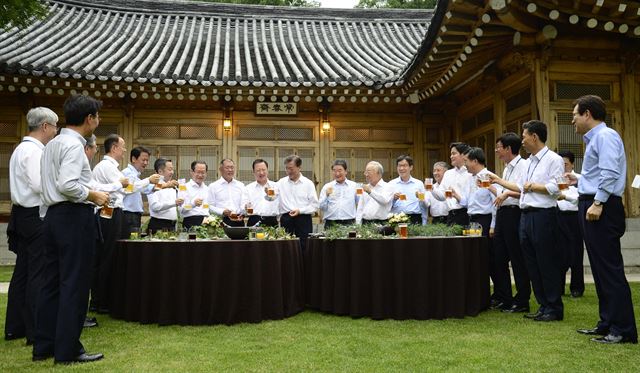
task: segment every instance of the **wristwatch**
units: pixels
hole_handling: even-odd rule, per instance
[[[594,200],[593,204],[596,206],[601,206],[602,204],[602,202],[598,200]]]

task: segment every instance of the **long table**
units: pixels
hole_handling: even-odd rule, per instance
[[[204,324],[228,324],[285,318],[302,311],[304,306],[302,257],[298,240],[250,241],[221,240],[217,241],[126,241],[119,241],[114,257],[111,315],[116,318],[144,323],[195,325]]]
[[[327,240],[323,239],[309,239],[305,253],[306,301],[308,307],[325,312],[356,317],[370,317],[374,319],[428,319],[459,318],[475,315],[488,308],[490,295],[488,253],[488,239],[481,237],[382,239],[378,240],[352,239]]]

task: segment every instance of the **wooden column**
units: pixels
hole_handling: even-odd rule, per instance
[[[498,138],[505,130],[506,123],[505,122],[506,112],[505,101],[501,91],[496,89],[494,93],[493,104],[494,116],[495,138]],[[493,169],[500,176],[502,171],[503,166],[503,162],[497,157],[496,157],[493,165],[487,165],[488,169]],[[493,148],[493,146],[489,146],[487,151],[491,151]]]
[[[552,121],[550,106],[550,89],[549,74],[545,57],[543,58],[537,57],[534,62],[534,73],[532,76],[534,80],[532,83],[535,93],[535,112],[538,119],[547,124],[548,129],[548,133],[546,145],[551,149],[555,149],[557,146],[557,126]]]
[[[626,71],[621,76],[622,104],[622,136],[624,143],[627,160],[627,186],[625,194],[625,204],[628,217],[635,217],[640,216],[640,191],[630,187],[635,175],[640,174],[640,159],[637,152],[640,148],[640,131],[637,122],[638,117],[635,106],[636,97],[640,92],[637,91],[635,77],[633,71]]]

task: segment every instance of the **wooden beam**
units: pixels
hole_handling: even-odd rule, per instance
[[[592,14],[597,15],[602,7],[604,3],[604,0],[596,0],[596,1],[591,11]]]
[[[627,4],[625,3],[619,3],[617,7],[613,7],[610,11],[609,13],[609,17],[616,18],[622,17],[622,16],[625,12],[627,8]]]
[[[537,32],[538,28],[534,20],[529,16],[521,12],[508,4],[506,0],[490,0],[490,5],[502,22],[518,31],[526,33],[532,33]]]

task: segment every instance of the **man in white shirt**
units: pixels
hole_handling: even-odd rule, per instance
[[[156,173],[160,175],[163,182],[162,188],[157,190],[148,196],[150,219],[148,226],[148,230],[152,233],[166,229],[174,232],[177,219],[177,206],[181,206],[185,200],[177,197],[177,192],[178,182],[172,179],[174,174],[174,169],[172,160],[162,158],[158,158],[154,163],[154,169]]]
[[[433,164],[433,177],[435,182],[430,186],[425,182],[425,189],[430,187],[425,196],[426,202],[429,207],[429,215],[432,217],[431,224],[445,224],[447,223],[449,208],[446,203],[447,202],[437,200],[433,197],[432,190],[439,188],[441,182],[444,174],[448,169],[447,162],[439,161]]]
[[[280,192],[279,197],[280,202],[279,206],[281,217],[281,225],[285,228],[287,232],[295,234],[300,240],[302,250],[304,251],[308,235],[312,232],[312,216],[317,211],[319,203],[315,187],[313,182],[304,176],[301,172],[302,159],[296,155],[290,155],[284,159],[285,168],[287,175],[278,181],[278,187]]]
[[[455,224],[463,226],[469,225],[469,218],[467,210],[467,201],[466,196],[469,195],[471,186],[473,182],[471,174],[467,170],[464,164],[464,154],[470,147],[465,143],[455,142],[450,145],[450,157],[452,168],[446,171],[438,188],[434,188],[432,193],[435,198],[440,201],[445,201],[449,207],[449,211],[447,223],[451,225]]]
[[[512,296],[510,279],[507,287],[503,287],[503,292],[498,293],[501,297],[492,299],[493,306],[500,308],[507,313],[530,312],[529,301],[531,293],[531,286],[529,277],[520,243],[520,222],[521,214],[519,204],[520,192],[512,191],[499,186],[495,184],[496,192],[495,204],[497,208],[496,221],[493,242],[495,265],[498,272],[506,270],[507,274],[510,260],[516,289],[516,295]],[[526,171],[527,162],[519,154],[523,142],[516,133],[504,133],[496,142],[495,151],[499,159],[503,161],[506,165],[502,175],[503,180],[513,183],[517,183]]]
[[[204,182],[207,176],[208,166],[205,161],[196,160],[191,163],[191,179],[186,185],[186,192],[178,192],[178,197],[183,199],[184,203],[180,207],[180,212],[183,217],[183,226],[186,230],[192,227],[201,225],[205,216],[209,216],[209,208],[207,200],[208,196],[208,190],[207,186]]]
[[[91,293],[90,310],[96,310],[100,313],[109,313],[109,307],[111,272],[111,264],[117,240],[121,235],[123,198],[124,194],[124,187],[110,193],[111,216],[101,214],[99,219],[102,236],[102,240],[98,241],[94,258],[94,266],[91,287]],[[125,177],[118,168],[126,152],[126,145],[124,139],[116,134],[110,134],[104,141],[105,154],[102,160],[93,168],[93,181],[97,184],[112,184],[117,183]]]
[[[583,265],[584,245],[582,233],[579,225],[578,208],[578,202],[579,194],[576,186],[570,184],[563,192],[557,202],[559,210],[560,234],[560,242],[559,247],[565,251],[566,260],[563,274],[570,268],[571,269],[570,292],[571,297],[576,298],[581,297],[584,292],[584,270]],[[564,171],[579,177],[580,175],[574,172],[575,154],[570,151],[560,151],[558,154],[563,158],[565,168]],[[566,282],[566,276],[562,276],[562,285],[563,295]]]
[[[278,227],[279,201],[277,197],[276,183],[269,180],[269,172],[267,160],[262,159],[257,159],[253,161],[252,166],[255,181],[246,186],[249,200],[253,209],[252,213],[248,212],[249,216],[248,226],[253,226],[259,222],[261,226]]]
[[[44,246],[44,257],[43,282],[37,297],[36,326],[32,357],[34,361],[55,357],[55,363],[92,362],[102,358],[103,354],[87,354],[79,340],[85,319],[89,294],[92,264],[95,248],[97,224],[94,213],[94,207],[104,205],[109,199],[108,193],[90,190],[92,176],[89,162],[84,152],[85,138],[98,127],[101,102],[87,96],[75,95],[68,98],[64,105],[66,128],[62,129],[59,135],[47,144],[41,159],[42,201],[48,207],[44,220],[43,234],[47,237]]]
[[[427,219],[426,207],[424,195],[425,189],[423,183],[410,175],[413,168],[413,158],[407,155],[401,155],[396,160],[396,164],[399,177],[388,182],[389,186],[394,192],[394,200],[391,211],[393,214],[404,213],[409,216],[410,223],[422,226],[423,218]],[[418,192],[422,193],[423,199],[419,201],[418,196]]]
[[[9,285],[5,326],[5,340],[26,338],[28,344],[33,343],[35,308],[36,295],[39,287],[43,263],[43,224],[39,216],[41,186],[40,163],[44,147],[56,134],[58,117],[50,108],[37,107],[30,110],[26,115],[29,133],[15,149],[11,156],[9,164],[9,178],[12,206],[7,232],[9,250],[16,254],[16,261],[12,277]]]
[[[334,180],[324,185],[320,192],[319,203],[320,208],[323,214],[324,228],[326,229],[334,225],[349,225],[355,223],[357,197],[356,192],[356,183],[346,178],[347,174],[347,164],[345,160],[338,159],[333,162],[332,169]]]
[[[470,147],[465,155],[467,168],[474,178],[474,183],[472,183],[470,195],[467,197],[468,203],[468,213],[470,218],[470,222],[480,224],[482,228],[482,235],[489,239],[489,271],[490,277],[494,285],[491,297],[493,307],[504,310],[511,307],[511,284],[508,263],[505,265],[504,258],[497,257],[493,247],[493,241],[491,238],[495,225],[495,208],[494,204],[495,196],[495,187],[482,187],[481,180],[486,180],[486,184],[489,184],[488,171],[485,166],[485,156],[483,150],[477,147]]]
[[[537,312],[524,315],[536,321],[558,321],[563,319],[563,303],[561,297],[561,281],[563,262],[563,255],[557,246],[558,228],[557,198],[560,194],[556,179],[564,173],[563,159],[545,145],[547,137],[547,125],[540,121],[532,120],[523,124],[523,145],[530,154],[525,172],[517,184],[507,182],[493,174],[490,178],[505,188],[521,193],[520,202],[521,213],[520,242],[536,299],[540,306]]]
[[[212,212],[222,217],[224,223],[230,226],[244,226],[243,218],[246,213],[245,209],[248,202],[248,197],[247,192],[243,183],[235,179],[235,162],[229,158],[225,158],[220,163],[219,170],[220,178],[209,185],[208,196],[209,207]]]
[[[384,172],[383,167],[379,162],[371,161],[366,165],[364,174],[367,184],[363,185],[364,195],[359,199],[356,216],[356,220],[358,224],[378,224],[385,225],[392,207],[394,192],[382,178]]]
[[[128,166],[122,172],[124,176],[128,178],[129,183],[133,184],[133,191],[128,191],[123,200],[123,213],[121,234],[121,238],[128,239],[132,230],[139,230],[141,226],[141,218],[144,211],[142,194],[151,194],[160,179],[160,175],[154,174],[144,179],[140,179],[140,175],[149,164],[150,150],[141,146],[137,146],[131,150]]]

